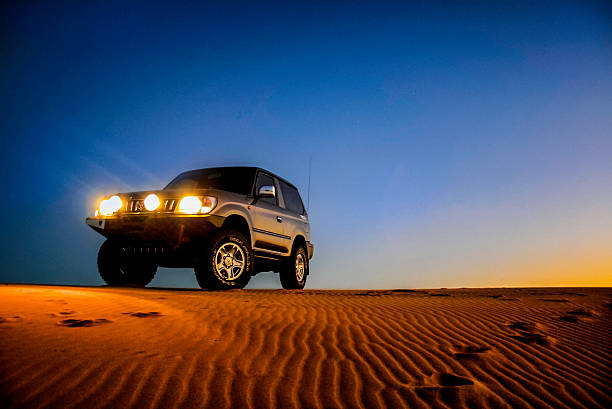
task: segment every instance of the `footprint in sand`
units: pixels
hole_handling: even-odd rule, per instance
[[[90,327],[99,325],[107,323],[112,323],[112,321],[103,318],[91,320],[89,319],[80,320],[78,319],[64,319],[58,323],[59,326],[74,327]]]
[[[59,312],[50,314],[51,316],[56,317],[63,317],[75,314],[77,312],[70,310],[67,310]]]
[[[524,343],[542,345],[547,345],[550,343],[546,336],[538,331],[537,325],[531,323],[520,321],[516,321],[508,325],[510,329],[514,330],[517,335],[510,336],[511,338],[519,341]]]
[[[474,385],[474,381],[468,378],[462,377],[455,375],[447,373],[440,373],[442,374],[437,374],[433,376],[433,381],[441,386],[448,387],[457,387],[461,386]]]
[[[582,321],[580,318],[586,318],[586,319],[596,316],[593,312],[581,308],[575,310],[569,311],[564,315],[559,317],[560,320],[568,322],[575,323]]]
[[[534,331],[537,329],[535,324],[527,322],[521,321],[515,321],[508,325],[511,329],[519,331],[527,332],[528,331]]]
[[[452,347],[454,352],[454,357],[458,359],[479,359],[482,355],[491,350],[491,348],[486,346],[477,346],[473,345],[463,346],[456,345]]]
[[[544,335],[536,333],[522,333],[519,335],[510,336],[514,339],[524,343],[542,345],[548,345],[549,342]]]
[[[127,315],[128,315],[139,318],[156,317],[161,317],[162,315],[161,313],[154,311],[152,312],[128,312],[122,313],[120,314]]]
[[[0,317],[0,324],[8,323],[12,323],[24,321],[23,320],[20,316],[13,316],[11,317]]]

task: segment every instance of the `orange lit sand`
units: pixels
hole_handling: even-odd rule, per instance
[[[233,408],[304,407],[308,408],[361,407],[611,407],[612,363],[611,307],[612,289],[485,289],[397,291],[303,291],[252,290],[209,293],[196,290],[179,290],[3,285],[0,291],[0,400],[10,407],[84,407]]]

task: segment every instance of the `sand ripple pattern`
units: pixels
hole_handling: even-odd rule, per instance
[[[612,330],[612,289],[493,289],[350,291],[326,291],[240,290],[225,292],[8,285],[0,288],[0,400],[10,408],[106,408],[368,408],[389,407],[458,408],[479,407],[612,408]]]

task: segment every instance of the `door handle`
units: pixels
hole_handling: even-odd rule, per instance
[[[277,215],[276,221],[277,219],[277,222],[281,223],[283,221],[282,217],[278,216]]]

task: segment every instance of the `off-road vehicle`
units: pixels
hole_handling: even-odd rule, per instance
[[[107,238],[98,252],[98,270],[103,280],[110,285],[146,285],[153,279],[158,267],[183,267],[194,268],[197,281],[202,288],[213,290],[245,287],[252,275],[265,271],[279,272],[283,289],[303,289],[309,272],[309,261],[313,254],[308,217],[297,188],[289,182],[264,169],[252,167],[220,167],[187,171],[179,175],[161,190],[113,194],[99,202],[94,215],[85,219],[88,225]]]

